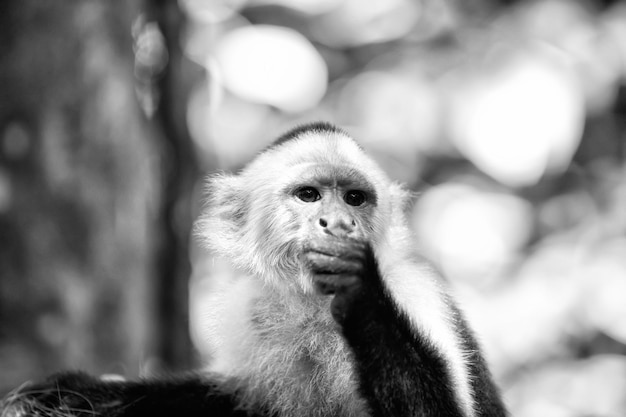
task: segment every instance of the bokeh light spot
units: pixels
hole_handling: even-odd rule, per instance
[[[432,257],[451,278],[472,279],[484,279],[496,273],[517,255],[517,251],[526,243],[529,237],[531,221],[531,209],[528,203],[521,199],[512,195],[483,191],[467,185],[450,183],[432,188],[421,196],[416,206],[415,225],[421,239]]]
[[[502,63],[496,68],[487,71],[460,88],[453,109],[452,137],[459,150],[479,168],[499,181],[509,186],[526,186],[534,184],[547,172],[558,172],[566,168],[581,139],[584,116],[584,101],[580,89],[569,72],[565,69],[536,54],[525,53],[510,57],[502,56]]]
[[[243,98],[254,102],[268,104],[288,112],[299,112],[315,106],[325,94],[328,80],[328,72],[325,62],[312,44],[302,35],[291,29],[268,25],[258,25],[239,28],[225,35],[216,46],[215,57],[220,72],[219,78],[226,88]]]

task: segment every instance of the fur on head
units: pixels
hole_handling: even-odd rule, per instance
[[[346,132],[323,122],[298,127],[282,136],[238,174],[220,174],[209,178],[207,207],[197,225],[198,233],[209,248],[232,262],[234,266],[262,278],[265,282],[281,290],[288,288],[306,292],[312,291],[311,284],[300,261],[303,246],[310,235],[310,221],[298,207],[293,205],[293,188],[307,176],[340,175],[358,178],[373,188],[376,196],[376,203],[362,219],[363,239],[367,240],[376,248],[376,243],[384,240],[383,232],[390,228],[389,220],[398,217],[390,211],[407,206],[408,192],[397,184],[393,183],[377,165]]]

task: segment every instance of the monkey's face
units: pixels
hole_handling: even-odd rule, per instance
[[[306,247],[307,242],[313,239],[322,239],[329,236],[341,239],[367,241],[371,238],[374,231],[373,220],[377,205],[377,194],[373,185],[357,170],[346,166],[327,164],[329,163],[318,164],[312,163],[301,166],[295,180],[285,188],[284,202],[299,228],[298,234],[302,245]]]
[[[356,169],[338,161],[317,161],[305,160],[283,168],[279,181],[259,183],[249,197],[250,214],[248,226],[255,231],[256,241],[260,243],[258,249],[264,253],[266,277],[275,282],[278,278],[278,285],[284,286],[285,281],[296,284],[295,288],[308,292],[314,290],[303,255],[314,243],[318,244],[335,239],[369,242],[374,235],[374,220],[379,198],[374,186],[365,175]]]
[[[313,241],[319,246],[325,239],[348,240],[368,243],[375,247],[391,215],[390,180],[351,138],[338,134],[307,133],[302,136],[262,153],[238,175],[218,176],[213,178],[210,184],[210,198],[207,210],[198,225],[209,246],[232,260],[233,264],[247,270],[279,288],[284,288],[287,281],[305,292],[313,290],[303,256]]]

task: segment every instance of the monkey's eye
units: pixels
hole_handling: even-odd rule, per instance
[[[355,206],[359,206],[363,204],[367,200],[367,196],[366,195],[363,191],[357,190],[349,190],[344,196],[344,200],[348,205]]]
[[[304,202],[314,202],[320,199],[321,197],[319,193],[315,188],[311,187],[302,187],[297,190],[294,194],[295,196]]]

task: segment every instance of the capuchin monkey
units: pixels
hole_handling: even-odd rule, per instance
[[[495,417],[508,415],[475,339],[436,272],[416,252],[406,215],[410,194],[390,179],[346,132],[325,122],[301,126],[283,135],[237,175],[220,175],[210,178],[207,207],[196,226],[198,235],[213,253],[227,261],[236,272],[216,282],[205,324],[212,358],[207,370],[178,378],[129,381],[107,381],[78,372],[59,374],[39,384],[25,386],[5,399],[2,417],[39,416],[340,416],[402,417],[406,416]]]

